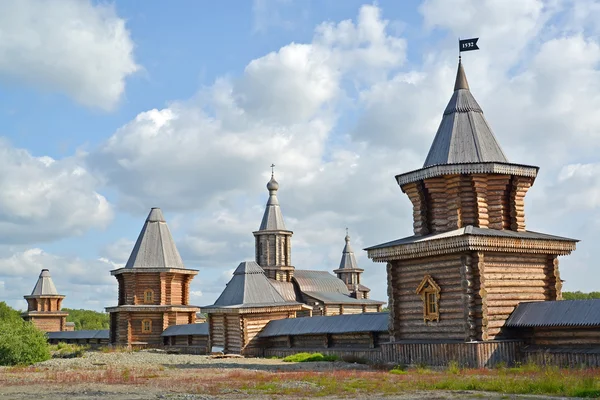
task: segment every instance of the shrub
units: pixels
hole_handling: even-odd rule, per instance
[[[44,333],[36,328],[32,323],[19,320],[13,320],[0,324],[0,365],[29,365],[38,362],[44,361],[50,359],[50,352],[46,337]]]
[[[284,362],[321,362],[326,361],[330,362],[339,360],[339,357],[335,355],[324,355],[320,353],[299,353],[292,355],[288,356],[283,359]]]

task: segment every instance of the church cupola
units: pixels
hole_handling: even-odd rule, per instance
[[[255,251],[256,261],[263,269],[268,278],[289,282],[293,275],[294,268],[291,264],[291,239],[293,232],[286,229],[283,217],[277,196],[277,192],[279,188],[279,183],[275,180],[273,169],[271,178],[267,185],[269,196],[261,223],[258,231],[253,232],[255,239]]]
[[[345,243],[339,268],[333,271],[339,279],[343,281],[347,286],[351,296],[358,299],[367,299],[370,289],[361,284],[361,274],[365,271],[358,267],[354,252],[350,244],[350,237],[348,234],[348,230],[346,229]]]

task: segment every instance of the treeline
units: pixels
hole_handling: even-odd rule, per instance
[[[563,300],[579,300],[596,299],[600,299],[600,292],[596,292],[584,293],[580,291],[577,291],[573,292],[563,292]]]
[[[66,321],[75,323],[75,330],[94,330],[109,329],[109,316],[107,313],[103,313],[90,310],[78,309],[71,309],[63,308],[63,310],[69,313]]]
[[[4,302],[0,302],[0,365],[29,365],[38,362],[44,361],[50,358],[50,352],[45,333],[36,328],[31,322],[25,322],[21,317],[19,312],[11,308]]]

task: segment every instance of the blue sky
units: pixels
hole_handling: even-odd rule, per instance
[[[41,268],[50,268],[58,289],[68,296],[64,306],[99,309],[113,304],[116,282],[107,272],[125,262],[150,207],[161,206],[188,267],[201,270],[192,285],[196,305],[211,304],[239,262],[253,257],[253,230],[258,227],[267,195],[265,186],[273,162],[281,185],[279,196],[286,223],[294,232],[293,262],[296,268],[334,270],[341,256],[347,226],[374,298],[385,299],[385,266],[369,262],[360,248],[411,234],[411,205],[394,182],[393,175],[421,166],[453,87],[458,37],[478,36],[481,51],[465,54],[464,61],[470,84],[510,161],[541,166],[539,178],[527,197],[528,229],[582,239],[577,252],[560,260],[566,290],[598,290],[594,240],[600,227],[600,162],[598,158],[600,84],[598,31],[595,22],[600,13],[598,1],[529,0],[499,1],[440,0],[359,2],[270,0],[209,2],[183,1],[110,2],[28,0],[0,4],[0,164],[0,299],[21,308]]]

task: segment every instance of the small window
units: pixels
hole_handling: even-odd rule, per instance
[[[153,296],[154,298],[154,294],[153,290],[149,289],[146,289],[144,293],[144,303],[153,303],[154,301]]]
[[[142,320],[142,333],[146,333],[147,334],[152,332],[152,321],[148,319],[144,319],[146,320]]]
[[[421,296],[423,303],[423,317],[425,322],[430,321],[439,321],[439,301],[441,289],[430,275],[426,275],[417,289],[416,293]]]

